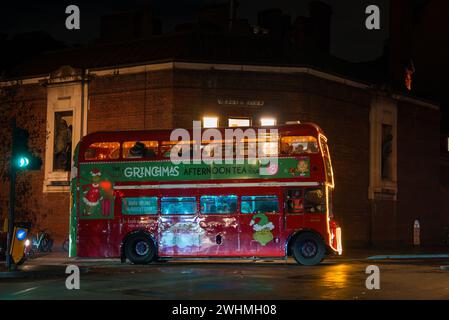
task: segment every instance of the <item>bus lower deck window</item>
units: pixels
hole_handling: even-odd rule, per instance
[[[200,200],[201,214],[229,214],[236,213],[237,207],[237,195],[215,196],[205,195],[207,196],[201,196]]]
[[[279,205],[277,196],[241,196],[241,214],[266,213],[275,213],[279,212]]]
[[[196,197],[161,197],[161,214],[166,215],[174,214],[177,215],[181,215],[196,214],[197,208]]]
[[[326,203],[325,195],[322,189],[310,189],[305,191],[304,200],[304,211],[307,213],[323,213],[326,211],[326,207],[325,203]]]

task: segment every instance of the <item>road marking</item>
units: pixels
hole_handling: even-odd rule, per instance
[[[14,296],[19,295],[25,293],[27,293],[38,288],[38,286],[34,287],[22,290],[12,294]]]
[[[417,254],[413,255],[379,255],[373,256],[366,258],[369,260],[373,260],[394,259],[445,259],[449,258],[449,254]]]

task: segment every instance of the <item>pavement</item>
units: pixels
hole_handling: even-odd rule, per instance
[[[372,299],[449,299],[449,248],[425,248],[402,250],[349,250],[339,257],[330,257],[318,266],[306,267],[297,265],[292,259],[284,260],[177,260],[154,263],[142,266],[121,263],[118,259],[94,259],[68,258],[65,253],[59,252],[48,254],[26,262],[19,271],[9,275],[5,272],[0,272],[0,299],[197,299],[345,299],[349,300]],[[81,290],[66,290],[66,267],[71,264],[80,267]],[[370,290],[366,288],[367,268],[370,264],[377,266],[380,271],[380,290]]]

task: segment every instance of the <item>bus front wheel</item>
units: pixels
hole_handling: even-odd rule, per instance
[[[126,257],[131,263],[136,264],[145,264],[149,263],[155,259],[156,255],[156,248],[154,243],[150,236],[144,233],[137,233],[128,237],[125,243],[124,253]]]
[[[318,264],[323,260],[326,250],[325,245],[321,237],[314,233],[310,232],[306,232],[300,234],[293,239],[292,250],[294,259],[300,264],[303,265],[310,266]]]

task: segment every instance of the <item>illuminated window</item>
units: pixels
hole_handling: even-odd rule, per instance
[[[292,154],[294,155],[298,154],[317,153],[318,149],[317,139],[312,136],[287,136],[281,138],[281,154],[286,155]]]
[[[276,125],[276,119],[272,118],[263,118],[259,121],[261,122],[261,126],[272,126]]]
[[[84,156],[86,160],[101,160],[118,159],[120,151],[120,142],[98,142],[90,145],[86,150]]]
[[[228,126],[231,127],[248,127],[251,125],[250,120],[249,118],[229,118],[228,121]]]
[[[306,190],[304,197],[304,211],[307,213],[322,213],[326,212],[326,203],[325,194],[322,189],[308,189],[310,190]]]
[[[268,133],[262,134],[264,133],[259,133],[258,140],[258,149],[259,155],[266,156],[277,156],[278,154],[278,136],[276,132],[276,134]]]
[[[277,196],[241,196],[241,214],[263,213],[275,213],[279,212],[279,205]]]
[[[200,200],[201,214],[231,214],[236,213],[237,207],[237,195],[228,195],[226,196],[201,196]]]
[[[216,117],[204,117],[203,120],[203,127],[206,128],[214,128],[218,127],[218,118]]]
[[[156,157],[158,152],[158,141],[129,141],[123,143],[123,158],[149,158]]]
[[[163,141],[161,144],[161,153],[162,157],[166,158],[170,158],[172,148],[176,148],[179,157],[181,157],[182,156],[183,148],[189,152],[189,155],[191,155],[192,149],[192,145],[193,141]]]
[[[164,215],[174,214],[178,215],[182,215],[195,214],[196,212],[196,197],[161,197],[161,213]]]

